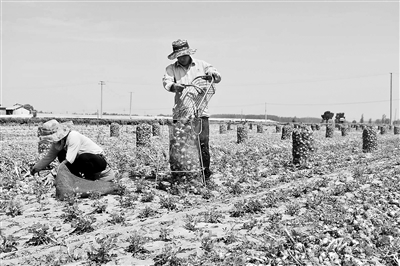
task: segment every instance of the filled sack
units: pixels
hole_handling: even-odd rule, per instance
[[[112,182],[100,180],[94,180],[96,181],[89,180],[76,176],[70,172],[67,166],[63,163],[61,163],[58,168],[57,174],[55,180],[56,194],[56,198],[62,200],[69,194],[77,194],[83,198],[88,197],[92,193],[99,193],[102,195],[112,194],[116,194],[117,190],[117,185]],[[110,180],[109,175],[108,178],[104,178],[107,180]]]

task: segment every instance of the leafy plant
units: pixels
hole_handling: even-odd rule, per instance
[[[193,215],[190,215],[186,214],[184,221],[185,221],[184,228],[190,231],[194,231],[197,230],[196,226],[198,221],[197,220]]]
[[[144,218],[148,218],[156,215],[158,212],[152,209],[151,207],[147,206],[139,213],[138,218],[142,219]]]
[[[153,201],[154,197],[154,193],[150,191],[151,192],[144,192],[141,198],[141,201],[144,202],[149,202]]]
[[[72,227],[75,228],[71,233],[74,233],[79,235],[85,233],[91,232],[94,231],[93,224],[95,221],[96,220],[93,216],[89,215],[83,215],[85,216],[80,216],[76,219],[72,221]]]
[[[113,257],[117,257],[116,256],[115,254],[110,254],[111,250],[116,247],[116,243],[117,239],[115,236],[107,236],[100,238],[96,237],[96,244],[98,245],[92,245],[90,251],[87,252],[89,262],[94,264],[97,265],[102,265],[111,261]]]
[[[213,250],[215,241],[212,237],[211,230],[208,234],[201,238],[201,246],[200,246],[206,253],[211,252]]]
[[[230,211],[231,216],[234,217],[240,217],[246,214],[246,213],[250,213],[254,214],[255,213],[262,212],[262,211],[264,207],[262,203],[258,200],[248,199],[250,200],[247,200],[239,201],[234,204],[234,208]]]
[[[125,193],[125,196],[120,195],[118,199],[119,201],[120,207],[125,208],[130,208],[135,206],[135,203],[138,199],[138,195],[131,193]]]
[[[165,208],[169,210],[169,211],[177,209],[177,203],[176,199],[172,196],[165,196],[167,197],[160,196],[160,202],[161,208]]]
[[[154,266],[162,266],[166,265],[177,266],[183,265],[183,259],[177,257],[177,254],[181,252],[182,248],[181,247],[177,247],[174,245],[167,245],[165,246],[164,246],[161,252],[154,257]]]
[[[110,223],[115,224],[125,224],[125,221],[126,219],[123,213],[112,213],[111,215],[111,219],[109,221]]]
[[[15,200],[11,200],[8,205],[6,209],[6,215],[13,217],[17,216],[22,214],[22,207],[20,202]]]
[[[162,227],[161,226],[160,231],[159,237],[161,241],[170,241],[171,239],[170,234],[172,230],[173,229],[169,229],[166,227]]]
[[[14,251],[18,250],[17,249],[18,244],[17,242],[17,238],[12,235],[7,236],[3,235],[1,229],[0,231],[0,236],[1,240],[0,249],[0,253],[6,253]]]
[[[36,246],[44,244],[47,244],[51,242],[55,242],[54,237],[51,233],[48,232],[50,226],[46,225],[37,223],[28,229],[28,232],[33,234],[33,235],[26,243],[29,245]]]
[[[206,223],[221,223],[223,219],[224,216],[218,211],[216,210],[211,210],[213,211],[208,211],[200,213],[203,217],[203,221]]]
[[[132,234],[127,240],[129,243],[129,245],[126,249],[127,252],[132,253],[132,256],[143,253],[148,253],[148,250],[145,249],[144,246],[150,240],[146,237],[142,236],[143,235],[139,232],[135,230]]]

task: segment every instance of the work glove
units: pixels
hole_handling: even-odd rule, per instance
[[[174,92],[182,92],[185,87],[181,84],[175,83],[171,86],[171,91]]]

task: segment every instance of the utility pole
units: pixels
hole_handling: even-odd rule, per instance
[[[102,118],[103,114],[103,85],[105,85],[105,82],[104,81],[100,81],[101,89],[101,99],[100,114],[100,118]]]
[[[129,117],[131,120],[131,114],[132,100],[132,92],[130,92],[130,106]]]
[[[390,125],[392,125],[392,73],[390,73]]]
[[[267,103],[265,103],[265,122],[267,122]]]

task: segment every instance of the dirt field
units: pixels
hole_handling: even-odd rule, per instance
[[[65,201],[56,201],[54,185],[43,182],[44,176],[53,181],[49,170],[42,171],[39,176],[23,178],[30,166],[44,154],[38,154],[37,127],[0,125],[1,225],[0,261],[2,266],[11,265],[400,265],[400,138],[390,130],[384,135],[377,131],[378,149],[368,153],[363,152],[362,130],[351,129],[347,136],[342,136],[340,130],[335,130],[333,138],[325,138],[325,127],[313,132],[314,151],[304,167],[295,167],[292,163],[292,139],[281,140],[281,133],[276,133],[275,127],[264,127],[264,133],[257,133],[256,127],[248,131],[248,140],[238,145],[236,125],[225,134],[219,134],[219,124],[212,124],[210,136],[213,182],[204,188],[199,179],[170,188],[165,180],[169,177],[168,153],[169,131],[167,126],[161,126],[161,136],[151,138],[151,147],[136,148],[136,126],[120,126],[119,137],[110,137],[110,126],[76,126],[76,130],[90,137],[104,148],[111,166],[118,171],[117,181],[122,189],[119,195],[93,196],[87,200],[71,197]]]

